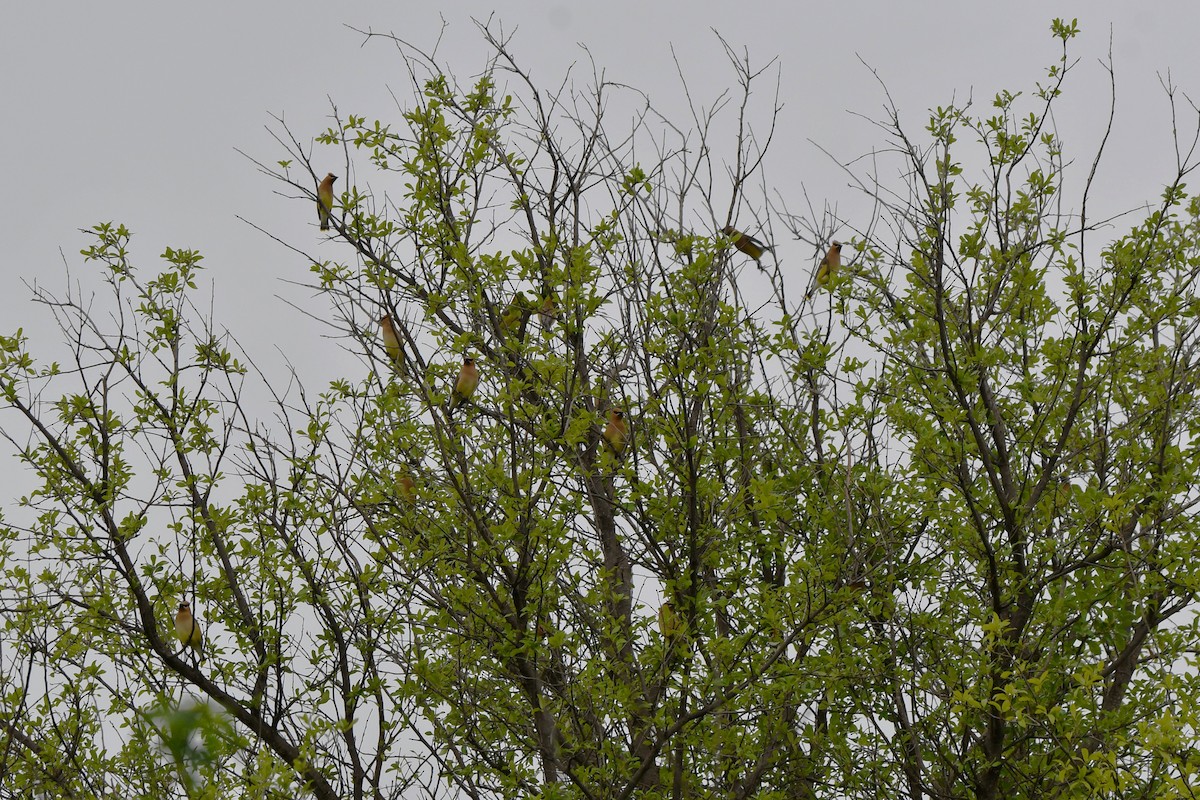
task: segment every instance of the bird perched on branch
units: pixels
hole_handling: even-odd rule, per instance
[[[325,231],[329,229],[334,202],[333,184],[338,177],[329,172],[320,183],[318,189],[318,211],[320,226],[320,230]]]
[[[608,412],[608,421],[603,433],[603,437],[616,456],[621,456],[627,446],[629,434],[628,424],[625,419],[625,412],[617,408],[611,408]]]
[[[549,328],[559,317],[559,307],[555,294],[551,291],[545,295],[538,310],[539,321],[543,328]]]
[[[199,656],[201,652],[202,640],[202,634],[199,624],[195,619],[187,602],[181,602],[175,618],[175,629],[176,635],[185,648],[190,648]]]
[[[762,255],[767,251],[771,251],[772,247],[749,235],[741,232],[731,225],[728,225],[722,229],[722,233],[726,235],[737,249],[750,257],[757,262],[761,260]]]
[[[834,240],[818,267],[813,286],[806,295],[806,300],[811,299],[817,288],[824,288],[840,265],[840,255],[842,244]]]
[[[524,320],[532,313],[533,302],[524,291],[519,291],[505,308],[499,320],[499,326],[501,334],[506,337],[517,336],[521,334]]]
[[[666,600],[660,607],[658,617],[660,632],[667,644],[671,645],[683,631],[684,623],[674,609],[673,604],[670,600]]]
[[[451,413],[461,405],[470,400],[477,389],[480,377],[473,357],[466,356],[452,390],[449,407]]]
[[[391,360],[398,366],[400,365],[402,356],[402,344],[398,333],[390,314],[385,314],[380,320],[381,332],[386,352]]]
[[[395,484],[400,498],[406,506],[412,506],[416,498],[416,483],[409,470],[405,468],[398,473]]]

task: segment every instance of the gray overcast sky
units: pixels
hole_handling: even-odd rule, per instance
[[[65,280],[59,248],[78,273],[85,239],[77,230],[105,220],[125,222],[134,232],[134,261],[149,272],[165,246],[200,248],[215,288],[216,316],[270,372],[277,326],[295,326],[288,354],[302,367],[308,358],[323,381],[341,354],[283,300],[321,314],[326,304],[285,279],[307,280],[307,263],[235,218],[239,214],[288,241],[309,245],[318,240],[312,207],[274,194],[277,187],[234,151],[236,147],[269,163],[285,156],[264,131],[272,113],[283,115],[296,134],[311,138],[329,123],[330,97],[341,110],[392,121],[399,118],[388,87],[403,97],[408,85],[397,53],[382,41],[367,43],[346,25],[392,31],[416,44],[432,48],[444,19],[450,26],[438,54],[462,79],[477,73],[486,53],[470,17],[486,18],[494,7],[472,2],[415,4],[391,2],[155,3],[11,3],[0,31],[1,150],[8,163],[8,185],[0,200],[8,234],[0,264],[11,288],[0,297],[1,334],[22,326],[35,336],[51,332],[45,312],[30,305],[21,278],[61,289]],[[718,28],[733,46],[749,45],[759,64],[779,56],[783,110],[767,180],[797,210],[803,203],[800,183],[814,200],[852,210],[856,192],[809,138],[848,159],[883,143],[882,134],[850,111],[878,117],[883,95],[858,56],[879,70],[913,132],[923,129],[925,109],[971,93],[984,108],[997,88],[1031,89],[1057,55],[1048,31],[1052,17],[1079,17],[1083,32],[1072,47],[1080,62],[1057,114],[1058,127],[1081,170],[1091,158],[1107,113],[1107,76],[1096,61],[1106,54],[1111,24],[1118,91],[1117,124],[1101,179],[1104,211],[1121,210],[1155,198],[1172,169],[1169,108],[1156,76],[1169,70],[1180,88],[1200,98],[1200,56],[1195,45],[1200,3],[896,2],[721,3],[608,0],[601,2],[519,2],[506,4],[496,17],[516,33],[512,49],[540,82],[554,86],[572,62],[586,63],[582,43],[611,79],[637,86],[666,108],[681,108],[672,47],[692,87],[711,100],[733,77],[709,28]],[[807,281],[811,251],[780,249]],[[335,257],[337,244],[321,243],[315,252]],[[359,181],[373,177],[360,166]]]

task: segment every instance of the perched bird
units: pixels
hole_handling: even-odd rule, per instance
[[[416,484],[410,472],[407,469],[400,472],[396,480],[396,487],[400,497],[405,504],[410,506],[414,503],[416,496]]]
[[[760,261],[764,252],[772,250],[772,247],[749,235],[739,231],[730,224],[722,229],[722,233],[729,237],[732,243],[736,248],[756,261]]]
[[[199,654],[202,643],[202,636],[200,626],[195,619],[187,602],[181,602],[175,620],[175,633],[182,644]]]
[[[834,273],[840,266],[840,253],[842,244],[834,240],[825,256],[821,261],[818,267],[813,287],[807,292],[805,300],[811,299],[816,289],[825,287]]]
[[[466,356],[453,388],[451,395],[449,407],[451,412],[471,398],[477,389],[480,376],[473,357]]]
[[[332,213],[334,203],[333,184],[338,177],[329,172],[320,183],[318,189],[318,211],[321,231],[329,230],[330,224],[330,217]]]
[[[660,632],[666,642],[670,645],[682,633],[684,626],[683,621],[675,611],[671,601],[667,600],[659,607],[658,618]]]
[[[624,410],[612,408],[608,412],[608,423],[602,435],[617,457],[622,455],[627,445],[629,433]]]
[[[390,314],[386,314],[380,320],[381,332],[386,352],[391,360],[398,365],[401,363],[402,353],[402,347],[400,338]]]
[[[549,328],[552,324],[559,316],[559,310],[557,300],[553,292],[549,292],[544,298],[538,311],[539,316],[539,320],[543,328]]]
[[[523,291],[515,294],[511,302],[507,305],[500,318],[499,323],[501,334],[507,336],[520,333],[521,323],[527,315],[532,307],[532,302]]]
[[[1069,479],[1064,477],[1059,479],[1055,499],[1055,510],[1056,514],[1062,514],[1070,505],[1076,491],[1074,486]]]

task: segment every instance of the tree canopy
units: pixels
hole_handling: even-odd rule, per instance
[[[346,374],[317,393],[264,372],[194,297],[203,270],[199,251],[169,248],[150,270],[135,265],[123,225],[98,224],[82,260],[104,280],[105,298],[36,289],[72,349],[67,363],[45,362],[20,330],[0,339],[6,439],[37,487],[5,509],[0,535],[0,775],[6,795],[83,797],[868,798],[1194,797],[1200,770],[1197,742],[1197,425],[1200,200],[1185,188],[1198,154],[1176,118],[1178,164],[1159,197],[1119,221],[1091,219],[1087,205],[1104,150],[1068,156],[1052,111],[1069,88],[1075,23],[1053,22],[1056,58],[1034,90],[932,109],[922,130],[905,128],[885,89],[879,150],[844,173],[874,204],[869,218],[793,212],[769,173],[779,97],[756,129],[764,70],[724,42],[733,88],[705,107],[685,90],[690,117],[671,120],[636,90],[604,79],[541,87],[494,29],[481,28],[490,66],[469,82],[413,46],[394,41],[411,88],[395,120],[350,112],[313,138],[278,123],[279,158],[255,163],[312,221],[324,258],[291,241],[323,303],[311,311],[345,337]],[[328,232],[317,232],[318,182],[337,174]],[[816,265],[836,240],[844,249],[817,286]],[[174,627],[182,602],[195,614],[195,629]],[[1067,179],[1074,161],[1092,165],[1086,182]]]

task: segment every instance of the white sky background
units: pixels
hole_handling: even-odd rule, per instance
[[[444,18],[450,25],[438,54],[464,83],[479,71],[488,52],[470,18],[486,18],[495,7],[477,3],[321,2],[284,3],[29,3],[8,5],[0,32],[0,153],[4,153],[7,185],[0,206],[7,236],[0,258],[6,289],[0,296],[0,335],[24,327],[36,355],[63,355],[47,311],[29,303],[25,279],[61,292],[66,280],[60,248],[77,277],[87,274],[78,251],[90,240],[78,231],[101,221],[123,222],[134,231],[133,262],[149,275],[165,246],[201,249],[205,256],[201,304],[212,286],[216,318],[272,377],[286,377],[275,345],[282,345],[313,392],[343,369],[358,375],[362,367],[288,302],[322,315],[327,303],[286,280],[309,281],[308,263],[236,218],[237,214],[325,258],[346,255],[345,246],[319,240],[312,203],[279,197],[279,184],[261,175],[235,147],[269,164],[287,156],[264,130],[280,114],[303,140],[328,127],[331,98],[342,112],[399,122],[390,87],[404,102],[410,86],[399,54],[383,40],[368,42],[345,25],[393,32],[421,47],[433,48]],[[735,79],[710,29],[716,26],[736,49],[748,44],[758,66],[779,56],[782,111],[766,178],[796,212],[804,208],[801,183],[817,206],[826,201],[844,214],[863,206],[861,196],[810,139],[848,160],[885,144],[883,133],[850,111],[880,118],[884,95],[858,56],[879,70],[912,133],[923,131],[927,108],[972,95],[981,114],[999,88],[1030,91],[1058,56],[1048,28],[1052,17],[1080,17],[1082,33],[1071,46],[1080,59],[1055,116],[1078,179],[1090,165],[1108,110],[1107,76],[1097,60],[1106,56],[1111,25],[1117,80],[1117,120],[1095,196],[1094,218],[1156,200],[1174,165],[1169,109],[1157,76],[1170,70],[1176,86],[1200,100],[1200,3],[899,2],[785,3],[721,2],[542,2],[509,3],[495,17],[515,33],[511,49],[542,86],[555,87],[573,61],[581,84],[591,77],[583,43],[609,79],[638,87],[682,121],[682,92],[672,59],[673,49],[698,100],[708,103]],[[807,286],[814,252],[812,246],[776,241],[795,298]],[[363,158],[357,180],[396,195],[399,179],[383,184]],[[755,113],[765,126],[774,79],[766,78]],[[341,174],[341,150],[317,147],[316,165],[327,152],[330,168]]]

